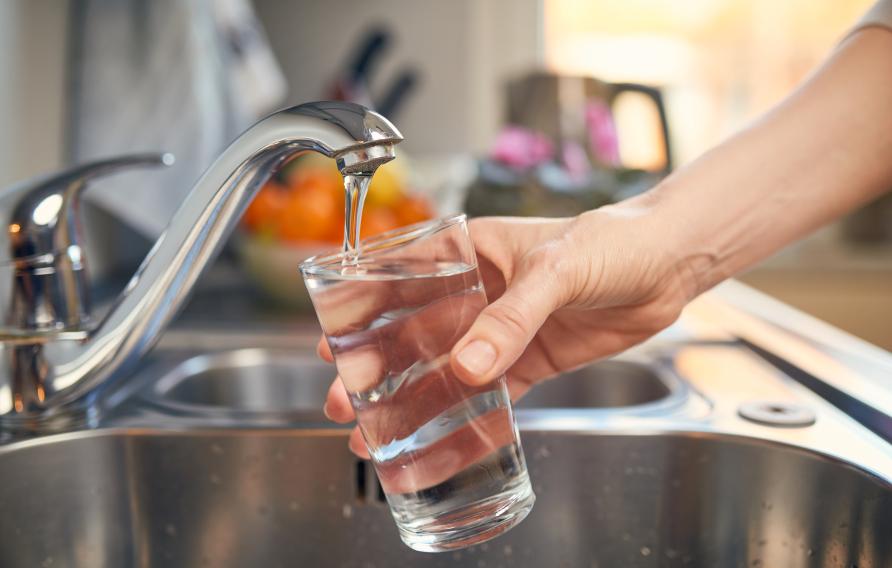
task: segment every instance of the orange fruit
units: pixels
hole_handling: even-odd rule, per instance
[[[338,217],[338,211],[342,205],[331,191],[322,185],[307,185],[298,190],[292,190],[279,217],[277,236],[281,239],[288,242],[299,242],[304,241],[315,242],[328,241],[332,224]]]
[[[416,195],[405,197],[396,204],[394,211],[400,226],[408,225],[430,219],[434,217],[433,209],[430,203],[426,198]]]
[[[266,230],[273,230],[273,226],[277,223],[280,212],[285,208],[288,197],[288,190],[280,184],[271,180],[262,187],[248,207],[243,216],[241,224],[251,231],[258,232]]]
[[[399,219],[396,216],[390,209],[381,207],[369,207],[367,206],[363,212],[361,224],[361,238],[367,238],[374,235],[400,227]]]

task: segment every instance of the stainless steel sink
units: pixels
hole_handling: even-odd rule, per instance
[[[249,348],[197,354],[185,357],[161,371],[149,369],[153,379],[142,395],[150,401],[180,414],[212,414],[220,412],[269,415],[282,414],[299,415],[320,414],[329,386],[335,374],[334,367],[324,363],[306,350],[292,349]],[[519,408],[540,409],[616,409],[645,411],[679,402],[687,394],[684,384],[668,370],[654,361],[639,356],[638,360],[614,360],[600,362],[561,376],[560,380],[548,381],[527,393],[518,404]]]
[[[149,387],[147,398],[171,409],[192,413],[225,411],[247,413],[320,413],[330,384],[335,375],[334,367],[305,352],[254,348],[202,354],[190,357],[174,366]]]
[[[661,566],[742,567],[892,567],[892,487],[887,481],[828,457],[768,441],[702,433],[629,434],[625,433],[523,432],[523,439],[538,500],[527,521],[495,541],[463,551],[433,555],[414,552],[403,546],[370,477],[370,469],[347,453],[343,430],[225,430],[182,433],[145,430],[97,430],[16,443],[0,448],[0,563],[5,567],[162,567],[331,566],[360,567],[422,566],[639,567]]]
[[[516,405],[521,408],[567,408],[571,409],[594,408],[623,408],[657,403],[681,392],[682,386],[678,380],[655,364],[623,360],[609,360],[590,365],[538,385],[527,393]]]

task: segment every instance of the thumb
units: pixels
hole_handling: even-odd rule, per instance
[[[453,348],[451,354],[451,367],[460,380],[471,385],[482,385],[502,375],[521,355],[545,321],[559,306],[552,277],[530,270],[517,275],[500,298],[481,311],[468,331]]]

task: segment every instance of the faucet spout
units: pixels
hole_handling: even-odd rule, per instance
[[[258,190],[278,167],[299,151],[316,151],[335,160],[343,174],[372,173],[378,166],[394,158],[394,146],[403,139],[399,131],[384,117],[359,105],[342,102],[314,102],[279,111],[258,122],[233,142],[201,177],[102,322],[83,339],[43,338],[30,345],[0,343],[5,359],[18,358],[18,363],[7,360],[0,371],[0,424],[47,422],[74,406],[99,387],[127,373],[150,348],[184,302],[206,266],[213,260]],[[31,401],[23,406],[21,400]]]

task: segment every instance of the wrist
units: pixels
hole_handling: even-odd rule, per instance
[[[722,268],[721,254],[715,246],[716,241],[710,238],[709,231],[704,231],[704,220],[699,210],[693,204],[697,202],[694,196],[683,195],[683,187],[676,187],[671,176],[649,191],[612,206],[632,220],[636,240],[648,251],[665,277],[673,280],[687,302],[713,287],[727,277]]]

